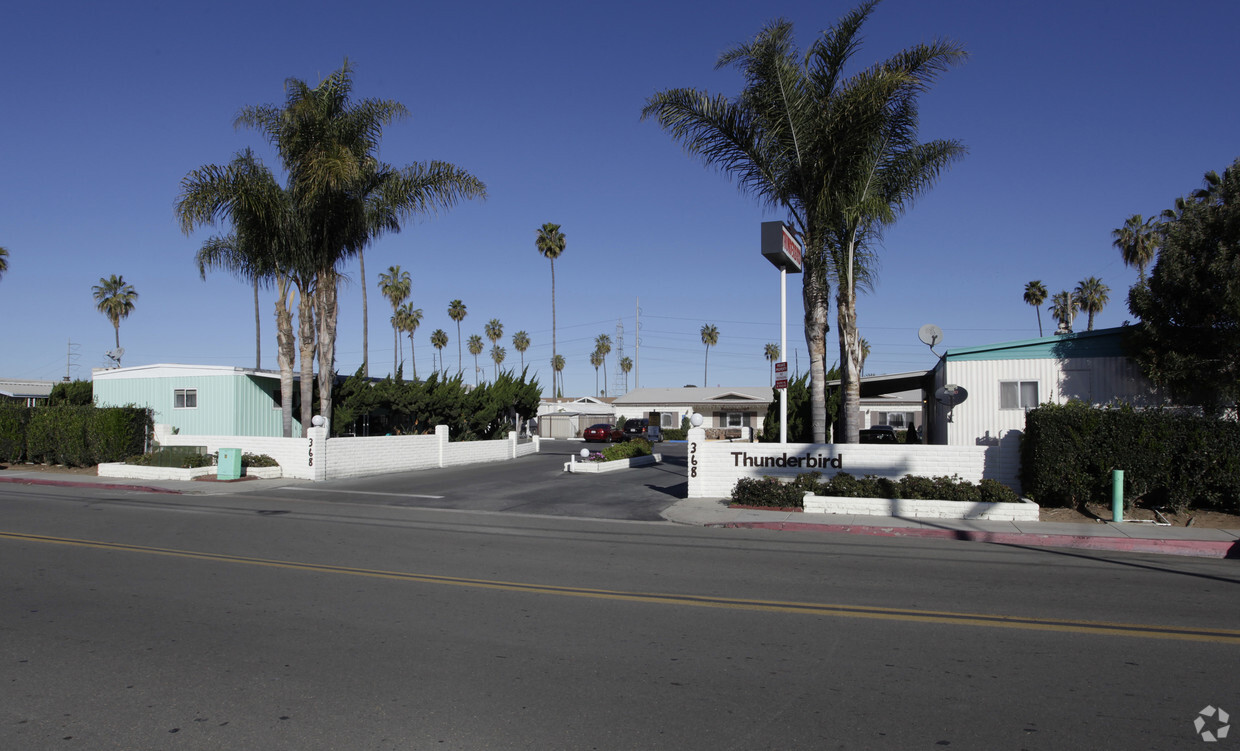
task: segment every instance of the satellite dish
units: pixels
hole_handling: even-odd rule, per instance
[[[952,413],[954,406],[964,401],[968,395],[966,389],[955,384],[948,384],[937,389],[935,395],[936,400],[947,407],[946,422],[953,422],[953,417]]]
[[[931,348],[932,353],[936,354],[933,349],[936,344],[942,341],[943,337],[943,332],[937,325],[931,324],[926,324],[921,327],[918,332],[919,339],[925,344]]]
[[[119,347],[105,353],[107,357],[115,363],[118,368],[121,360],[124,354],[124,349]]]
[[[955,384],[948,384],[937,389],[935,393],[935,397],[937,401],[950,407],[963,402],[967,397],[967,390]]]

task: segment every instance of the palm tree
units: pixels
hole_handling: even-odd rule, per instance
[[[704,370],[703,387],[707,386],[708,379],[707,372],[709,348],[717,344],[719,335],[716,327],[711,324],[704,324],[700,330],[701,340],[706,348],[706,355],[704,359]]]
[[[778,343],[769,343],[764,346],[764,355],[770,364],[770,384],[773,388],[773,366],[775,362],[779,360],[780,350]]]
[[[125,282],[122,276],[113,275],[108,278],[100,278],[99,284],[92,287],[93,296],[97,304],[97,309],[107,317],[114,327],[116,351],[120,349],[119,340],[119,326],[121,320],[128,317],[135,307],[134,302],[139,296],[133,286]],[[119,353],[116,361],[119,365]]]
[[[1087,330],[1092,331],[1094,327],[1094,317],[1096,313],[1100,312],[1109,300],[1109,287],[1103,283],[1099,278],[1091,276],[1081,281],[1073,292],[1073,298],[1080,309],[1088,314],[1088,325]]]
[[[182,189],[174,208],[182,230],[187,235],[197,227],[226,219],[233,230],[227,235],[208,238],[195,258],[202,276],[209,269],[223,269],[261,284],[273,284],[277,292],[275,308],[283,433],[284,437],[292,437],[293,371],[296,354],[296,338],[293,325],[292,297],[307,299],[311,275],[304,269],[297,249],[304,246],[292,196],[249,149],[239,152],[227,166],[207,165],[188,174],[182,181]],[[260,363],[262,347],[256,343]]]
[[[436,329],[431,335],[431,343],[435,348],[439,355],[439,364],[446,374],[446,368],[443,364],[442,354],[442,350],[448,343],[448,335],[441,329]]]
[[[490,356],[494,363],[496,375],[495,377],[498,381],[498,368],[503,362],[506,357],[506,349],[494,343],[490,351]]]
[[[493,352],[498,340],[503,336],[503,326],[499,319],[492,318],[484,327],[484,334],[492,344]],[[496,365],[494,378],[498,378],[498,364]]]
[[[804,248],[803,292],[806,340],[809,349],[813,440],[823,442],[826,436],[825,346],[830,282],[835,281],[843,399],[843,442],[857,443],[859,436],[857,289],[870,287],[875,273],[875,248],[884,228],[936,181],[939,172],[964,155],[964,146],[952,140],[917,142],[918,96],[942,72],[966,57],[959,45],[944,41],[917,45],[848,78],[843,75],[860,44],[859,31],[877,2],[868,0],[817,38],[804,55],[794,47],[792,24],[780,20],[769,25],[752,41],[722,54],[716,67],[737,67],[745,77],[745,89],[734,99],[689,89],[671,89],[649,98],[642,117],[653,117],[692,154],[733,177],[742,189],[787,212]]]
[[[591,354],[589,358],[589,362],[596,369],[596,396],[599,396],[598,385],[598,379],[599,369],[603,362],[603,357],[600,351],[596,348]]]
[[[398,359],[400,347],[399,342],[400,328],[397,324],[399,307],[407,300],[411,292],[411,279],[409,273],[401,269],[399,265],[393,265],[379,275],[378,285],[383,295],[387,298],[393,309],[394,357],[393,376],[399,367]],[[364,351],[363,370],[363,376],[368,377]]]
[[[521,367],[524,372],[523,354],[530,347],[530,341],[527,333],[524,330],[516,332],[513,336],[512,341],[514,348],[518,351],[521,356]]]
[[[414,350],[414,334],[419,326],[423,319],[423,309],[413,309],[411,301],[401,306],[398,312],[401,321],[400,330],[407,332],[410,340],[412,369],[414,381],[417,381],[416,360],[416,356]]]
[[[867,339],[861,337],[858,350],[859,358],[859,372],[864,376],[864,365],[871,351],[870,345]]]
[[[0,245],[0,278],[2,278],[4,273],[8,270],[8,265],[9,251]]]
[[[566,238],[559,225],[552,223],[545,223],[537,232],[535,244],[539,252],[550,261],[552,286],[552,311],[553,349],[552,360],[554,361],[557,353],[556,338],[555,280],[554,267],[554,261],[562,254],[566,247]],[[553,382],[553,393],[558,393],[556,386]]]
[[[633,367],[633,360],[626,356],[620,359],[619,364],[621,370],[625,377],[625,391],[628,392],[627,380],[627,376]]]
[[[1156,219],[1152,217],[1147,221],[1139,214],[1134,214],[1126,220],[1124,226],[1112,231],[1113,244],[1121,253],[1125,266],[1137,266],[1139,273],[1139,280],[1145,281],[1145,269],[1153,260],[1159,245]]]
[[[1035,280],[1027,283],[1024,292],[1023,298],[1025,303],[1034,307],[1037,315],[1040,337],[1044,335],[1042,325],[1040,319],[1040,306],[1046,299],[1048,292],[1044,284],[1039,280]]]
[[[458,375],[463,372],[461,350],[461,344],[460,323],[467,314],[466,306],[460,299],[450,301],[448,312],[449,317],[457,323],[458,333]]]
[[[477,356],[485,349],[480,335],[475,334],[470,336],[467,345],[468,349],[474,357],[475,361],[475,385],[478,385],[478,374],[479,368],[477,362]]]
[[[303,419],[307,424],[312,413],[313,355],[318,352],[321,414],[330,415],[341,265],[385,232],[398,232],[405,218],[452,206],[464,198],[485,197],[485,184],[467,172],[445,162],[417,163],[398,169],[377,160],[383,126],[408,116],[407,108],[395,101],[373,99],[351,100],[351,70],[346,59],[344,66],[313,87],[292,77],[285,82],[286,99],[283,106],[266,105],[243,108],[236,124],[257,128],[276,147],[287,173],[300,236],[305,238],[300,247],[301,265],[309,270],[313,299],[307,302],[303,291],[301,332]]]
[[[596,337],[595,343],[595,347],[601,356],[603,369],[604,395],[608,392],[606,364],[606,356],[611,352],[612,344],[610,336],[606,334],[601,334]]]
[[[1047,309],[1052,312],[1052,316],[1059,322],[1059,329],[1056,333],[1070,333],[1072,329],[1072,324],[1078,309],[1078,301],[1072,294],[1066,291],[1061,291],[1051,298],[1051,306]]]
[[[558,380],[562,385],[562,372],[565,366],[565,358],[561,355],[554,355],[551,361],[551,365],[553,370],[553,384]],[[553,391],[556,397],[562,396],[562,386],[560,391]]]

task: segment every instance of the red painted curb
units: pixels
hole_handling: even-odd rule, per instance
[[[979,531],[819,524],[799,522],[729,522],[710,526],[730,528],[749,528],[785,531],[815,531],[893,537],[907,537],[958,540],[999,544],[1070,548],[1165,554],[1223,559],[1240,557],[1240,541],[1173,540],[1024,533],[996,533]]]
[[[78,481],[47,480],[28,478],[10,478],[0,477],[0,482],[29,485],[41,485],[71,487],[86,487],[156,493],[175,494],[183,494],[178,490],[147,486]]]

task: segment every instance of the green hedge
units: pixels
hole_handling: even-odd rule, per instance
[[[1074,401],[1064,405],[1044,405],[1028,413],[1022,445],[1022,488],[1041,505],[1082,507],[1087,502],[1110,503],[1113,469],[1124,469],[1124,494],[1127,504],[1138,498],[1155,507],[1215,509],[1240,514],[1240,423],[1168,410],[1136,411],[1129,407],[1095,408]]]
[[[991,479],[985,479],[976,484],[956,477],[936,477],[906,476],[897,481],[872,475],[859,478],[841,471],[825,481],[819,472],[797,474],[792,482],[784,483],[773,477],[739,479],[732,492],[732,502],[739,505],[770,507],[803,507],[803,496],[807,492],[820,496],[920,500],[941,500],[977,503],[1017,502],[1019,498],[1013,490]]]
[[[652,455],[652,447],[649,441],[641,437],[635,437],[630,440],[607,446],[602,452],[605,461],[611,461],[649,455]]]
[[[44,463],[74,466],[90,466],[102,462],[119,461],[143,451],[153,423],[152,413],[149,409],[133,407],[101,408],[90,406],[41,406],[37,407],[0,407],[0,461]]]

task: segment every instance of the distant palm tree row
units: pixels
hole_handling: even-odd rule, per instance
[[[1088,314],[1088,330],[1093,331],[1095,315],[1102,310],[1109,301],[1110,288],[1098,278],[1091,276],[1081,281],[1072,292],[1062,291],[1051,297],[1051,304],[1048,309],[1053,317],[1059,324],[1059,332],[1071,332],[1074,320],[1078,312],[1083,311]],[[1039,336],[1044,335],[1040,317],[1040,306],[1046,301],[1048,294],[1047,288],[1039,279],[1026,284],[1023,297],[1024,302],[1034,307],[1038,317]]]

